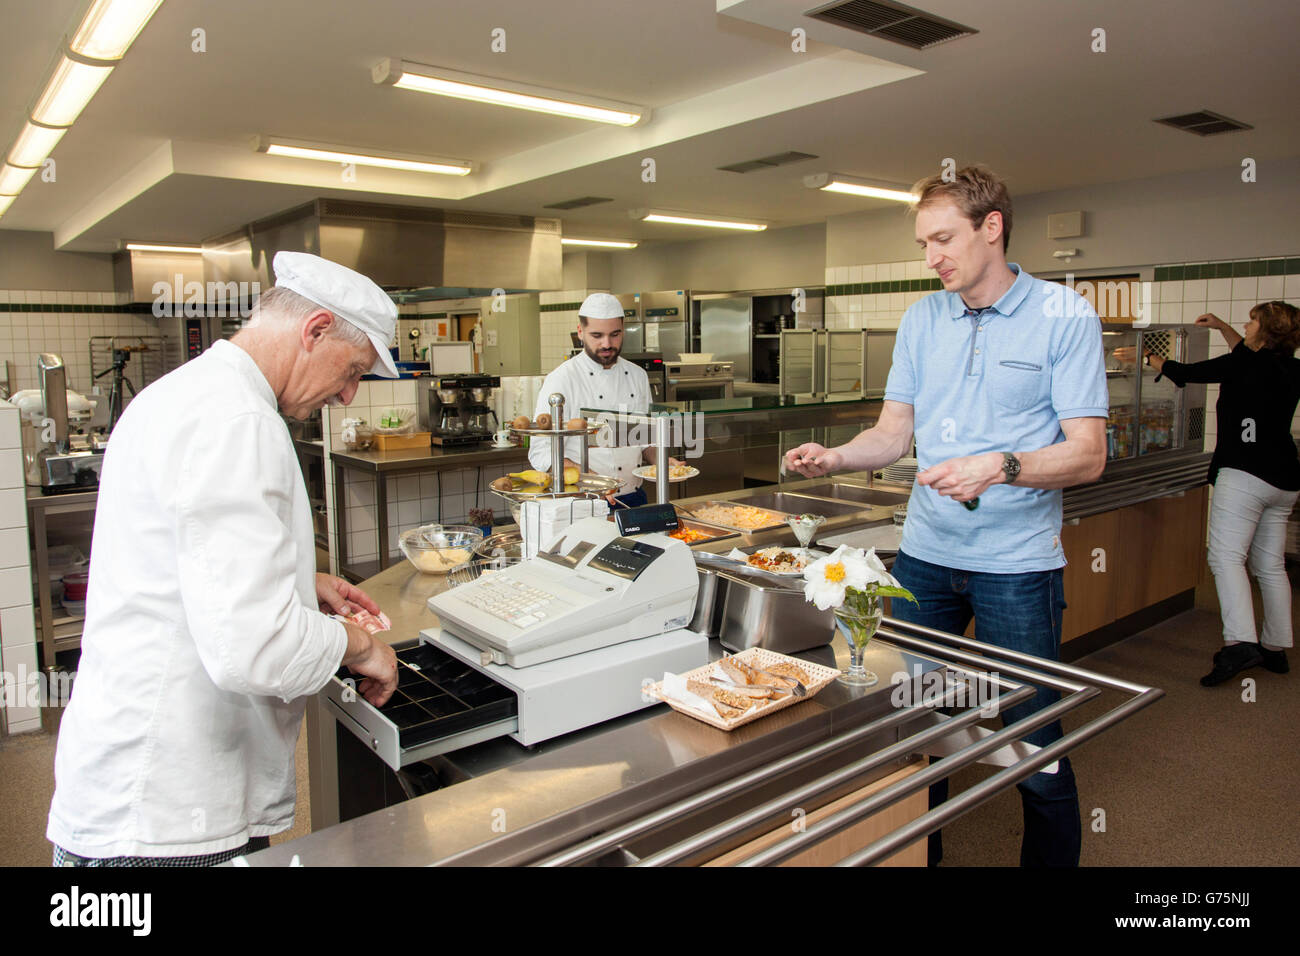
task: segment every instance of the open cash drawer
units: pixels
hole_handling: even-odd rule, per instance
[[[518,731],[518,701],[514,691],[502,685],[439,648],[416,640],[394,645],[399,667],[398,689],[381,709],[372,705],[355,690],[360,679],[342,667],[321,692],[327,706],[337,718],[394,770],[442,754]]]

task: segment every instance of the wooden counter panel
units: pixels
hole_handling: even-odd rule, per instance
[[[1117,577],[1115,617],[1121,618],[1195,586],[1205,559],[1206,503],[1208,486],[1201,486],[1180,496],[1155,499],[1115,512],[1119,516]]]
[[[784,862],[781,866],[829,866],[916,819],[928,810],[928,788],[921,789],[835,835],[812,846]],[[929,763],[923,759],[918,759],[889,775],[809,813],[804,822],[810,825],[834,813],[860,802],[875,793],[925,768]],[[704,864],[708,866],[730,866],[776,843],[791,834],[789,823]],[[923,838],[887,857],[878,866],[910,866],[923,867],[927,865],[927,840]]]
[[[1115,618],[1117,584],[1122,574],[1122,558],[1118,544],[1119,527],[1126,511],[1120,510],[1081,519],[1077,525],[1065,524],[1062,529],[1062,545],[1068,562],[1064,570],[1064,594],[1067,604],[1062,623],[1062,642],[1066,641],[1111,623]]]

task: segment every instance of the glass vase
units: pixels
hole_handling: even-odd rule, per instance
[[[870,687],[879,681],[876,674],[866,669],[863,664],[866,647],[879,626],[883,616],[883,608],[879,600],[873,600],[860,607],[843,606],[834,610],[836,628],[846,639],[850,660],[849,667],[843,671],[838,679],[841,683],[858,687]]]

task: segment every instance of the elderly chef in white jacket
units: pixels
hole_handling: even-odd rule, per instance
[[[273,262],[278,285],[262,295],[249,326],[151,385],[133,399],[112,434],[99,489],[81,660],[71,702],[61,722],[55,765],[56,786],[47,829],[57,865],[208,865],[266,846],[266,838],[293,825],[296,787],[294,752],[307,697],[320,689],[343,663],[363,678],[358,691],[378,706],[396,687],[396,657],[386,642],[328,615],[357,608],[380,610],[365,593],[337,578],[316,574],[313,522],[297,456],[281,413],[302,419],[326,403],[349,403],[364,373],[397,376],[388,349],[398,314],[390,298],[366,277],[319,257],[281,251]]]
[[[565,414],[568,419],[581,416],[583,408],[618,409],[643,413],[649,410],[651,392],[648,377],[642,368],[620,357],[623,340],[624,309],[617,298],[609,293],[592,293],[580,304],[577,334],[583,346],[583,352],[568,359],[546,377],[538,397],[534,416],[550,413],[549,396],[556,392],[565,396]],[[618,436],[607,429],[597,434],[589,452],[590,472],[621,480],[618,500],[629,507],[645,504],[647,499],[639,478],[632,473],[643,464],[654,462],[654,445],[614,446]],[[529,461],[533,468],[548,472],[551,467],[550,439],[533,437],[530,442]],[[565,457],[567,466],[580,466],[580,438],[566,439]]]

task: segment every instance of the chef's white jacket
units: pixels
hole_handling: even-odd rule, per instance
[[[617,409],[644,413],[649,410],[651,392],[648,377],[643,369],[621,357],[607,370],[583,351],[562,363],[546,377],[536,403],[534,418],[543,413],[550,413],[549,396],[556,391],[565,396],[565,419],[583,416],[582,408]],[[611,429],[604,429],[590,441],[589,468],[592,473],[620,479],[622,483],[618,493],[627,493],[639,487],[642,480],[631,473],[644,464],[643,453],[646,444],[633,444],[639,440],[648,443],[645,426],[619,436],[616,421]],[[530,438],[529,461],[533,468],[543,471],[551,469],[551,438]],[[565,442],[565,456],[576,463],[581,461],[581,438],[567,438]]]
[[[133,399],[112,434],[103,467],[94,527],[87,610],[78,675],[59,733],[48,840],[86,857],[202,855],[227,850],[292,826],[296,790],[294,752],[307,696],[320,689],[340,664],[346,648],[345,628],[319,611],[315,591],[315,544],[308,498],[292,443],[269,384],[249,355],[233,343],[218,341],[207,352],[154,383]]]

